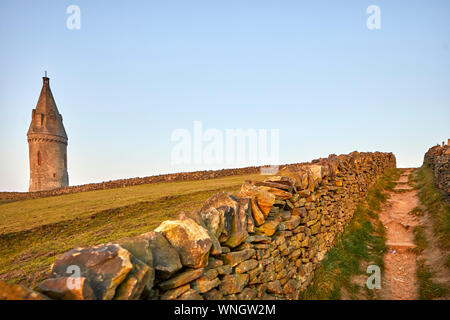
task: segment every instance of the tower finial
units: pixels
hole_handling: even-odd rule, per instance
[[[45,71],[45,77],[47,77],[47,71]]]

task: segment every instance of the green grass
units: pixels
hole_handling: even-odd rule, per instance
[[[418,189],[419,188],[417,184],[417,180],[415,170],[413,170],[408,176],[408,184],[411,188],[416,189]]]
[[[441,246],[446,249],[450,248],[450,206],[442,200],[442,196],[435,186],[433,173],[431,169],[424,165],[415,172],[411,177],[414,184],[418,190],[418,195],[421,203],[425,206],[425,210],[430,213],[432,219],[434,235],[438,238]],[[416,275],[419,283],[419,298],[425,300],[429,300],[442,297],[447,294],[447,289],[443,286],[433,281],[434,273],[426,265],[424,259],[418,259]],[[417,247],[413,251],[419,255],[426,248],[428,244],[423,227],[416,227],[414,230],[414,240]],[[446,266],[450,268],[450,256],[447,256]],[[421,216],[425,213],[421,210],[416,208],[412,212],[416,210]]]
[[[257,180],[267,176],[256,175],[234,176],[208,180],[159,183],[112,189],[77,193],[66,195],[51,197],[18,201],[0,204],[0,234],[21,231],[48,224],[79,218],[87,217],[97,212],[125,206],[135,203],[155,200],[165,196],[178,196],[200,191],[205,191],[233,186],[239,187],[245,179],[250,179]]]
[[[330,249],[321,265],[316,271],[312,282],[302,295],[302,299],[311,299],[318,300],[331,299],[336,300],[341,298],[341,289],[344,288],[349,292],[352,297],[362,288],[351,282],[351,277],[355,275],[366,274],[366,270],[362,270],[361,266],[362,262],[366,262],[377,265],[383,270],[383,254],[387,249],[385,243],[385,230],[378,218],[377,212],[381,209],[381,204],[388,199],[388,195],[383,192],[385,190],[393,190],[396,184],[392,182],[397,180],[400,174],[398,170],[394,169],[389,169],[369,190],[366,199],[357,208],[352,219],[343,232],[337,239],[334,246]],[[366,290],[368,298],[375,298],[373,292]]]
[[[416,207],[410,211],[409,214],[416,216],[418,216],[419,217],[424,215],[424,211],[419,207]]]
[[[423,252],[427,246],[428,242],[425,235],[425,228],[422,226],[417,226],[413,228],[414,238],[414,242],[416,246],[412,251],[417,254],[419,254]]]
[[[160,222],[175,217],[182,211],[189,211],[200,208],[204,201],[218,191],[237,191],[245,179],[259,180],[268,177],[259,175],[246,175],[199,181],[161,183],[106,190],[86,192],[54,197],[13,202],[0,205],[0,279],[33,287],[45,278],[50,266],[59,254],[78,246],[90,246],[136,235],[153,230]]]
[[[446,294],[447,291],[445,287],[433,281],[434,274],[425,264],[425,259],[417,259],[417,266],[416,275],[419,285],[419,299],[424,300],[429,300],[441,297]],[[419,254],[424,251],[428,244],[424,231],[424,227],[419,226],[414,228],[414,241],[417,247],[413,249],[413,253]]]
[[[426,211],[431,214],[433,221],[434,234],[439,238],[441,246],[444,248],[450,248],[450,205],[444,201],[442,195],[435,186],[433,173],[431,169],[424,165],[416,171],[416,176],[414,179],[419,190],[418,195],[421,202],[425,207]]]
[[[416,274],[419,281],[419,299],[424,300],[429,300],[441,297],[445,295],[447,291],[444,287],[436,283],[432,280],[433,274],[428,268],[425,264],[423,259],[419,259],[417,262],[417,270]]]

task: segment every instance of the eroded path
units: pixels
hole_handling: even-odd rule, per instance
[[[414,240],[413,228],[420,224],[417,218],[410,213],[419,203],[416,191],[408,185],[408,176],[414,169],[408,169],[403,171],[401,176],[394,191],[389,193],[390,197],[386,205],[379,214],[379,218],[386,230],[386,234],[388,250],[384,257],[385,268],[382,295],[384,299],[403,300],[418,299],[418,285],[416,277],[416,265],[417,255],[409,250],[415,247]]]

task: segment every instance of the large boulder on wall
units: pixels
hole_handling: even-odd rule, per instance
[[[129,272],[134,268],[130,260],[130,253],[118,244],[106,244],[90,248],[77,248],[63,254],[52,266],[51,273],[52,278],[66,277],[72,274],[75,277],[85,277],[96,298],[96,299],[107,300],[112,299],[116,293],[116,289],[126,277]]]
[[[152,252],[153,264],[154,269],[156,278],[164,280],[169,278],[182,268],[181,260],[178,253],[172,246],[162,233],[153,231],[140,235],[139,238],[147,240],[150,248]]]
[[[247,216],[249,208],[249,203],[248,199],[242,198],[233,198],[224,192],[221,192],[214,195],[209,199],[205,203],[199,212],[205,223],[218,238],[221,244],[232,248],[237,246],[243,242],[249,234],[247,232],[249,217]]]
[[[206,267],[208,263],[209,252],[212,246],[212,242],[208,234],[208,231],[191,219],[186,219],[184,220],[172,220],[164,221],[159,227],[155,229],[155,232],[161,232],[178,253],[181,259],[181,262],[184,266],[192,268],[199,268]]]

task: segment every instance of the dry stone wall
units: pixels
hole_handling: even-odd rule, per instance
[[[362,153],[354,152],[348,155],[334,155],[305,164],[288,166],[281,169],[277,176],[272,176],[262,182],[246,181],[239,192],[234,194],[219,192],[207,200],[199,210],[181,213],[177,219],[162,222],[155,230],[134,238],[88,248],[76,248],[62,255],[51,267],[50,278],[39,284],[37,290],[43,298],[60,299],[208,299],[216,300],[225,299],[249,300],[254,299],[298,299],[300,292],[307,287],[320,263],[338,235],[351,218],[357,205],[366,196],[369,186],[389,168],[397,166],[393,153]]]
[[[449,140],[446,146],[443,141],[442,145],[437,145],[429,149],[426,153],[424,157],[424,164],[428,166],[433,170],[435,183],[437,188],[443,193],[447,200],[450,198],[450,139]]]
[[[205,180],[237,175],[256,174],[260,173],[261,168],[269,166],[265,166],[261,167],[250,167],[229,169],[188,172],[175,173],[144,177],[140,177],[125,179],[121,179],[103,182],[57,188],[52,190],[32,192],[0,192],[0,200],[19,200],[40,198],[91,191],[102,190],[126,187],[148,184],[166,182],[190,181],[199,180]]]

